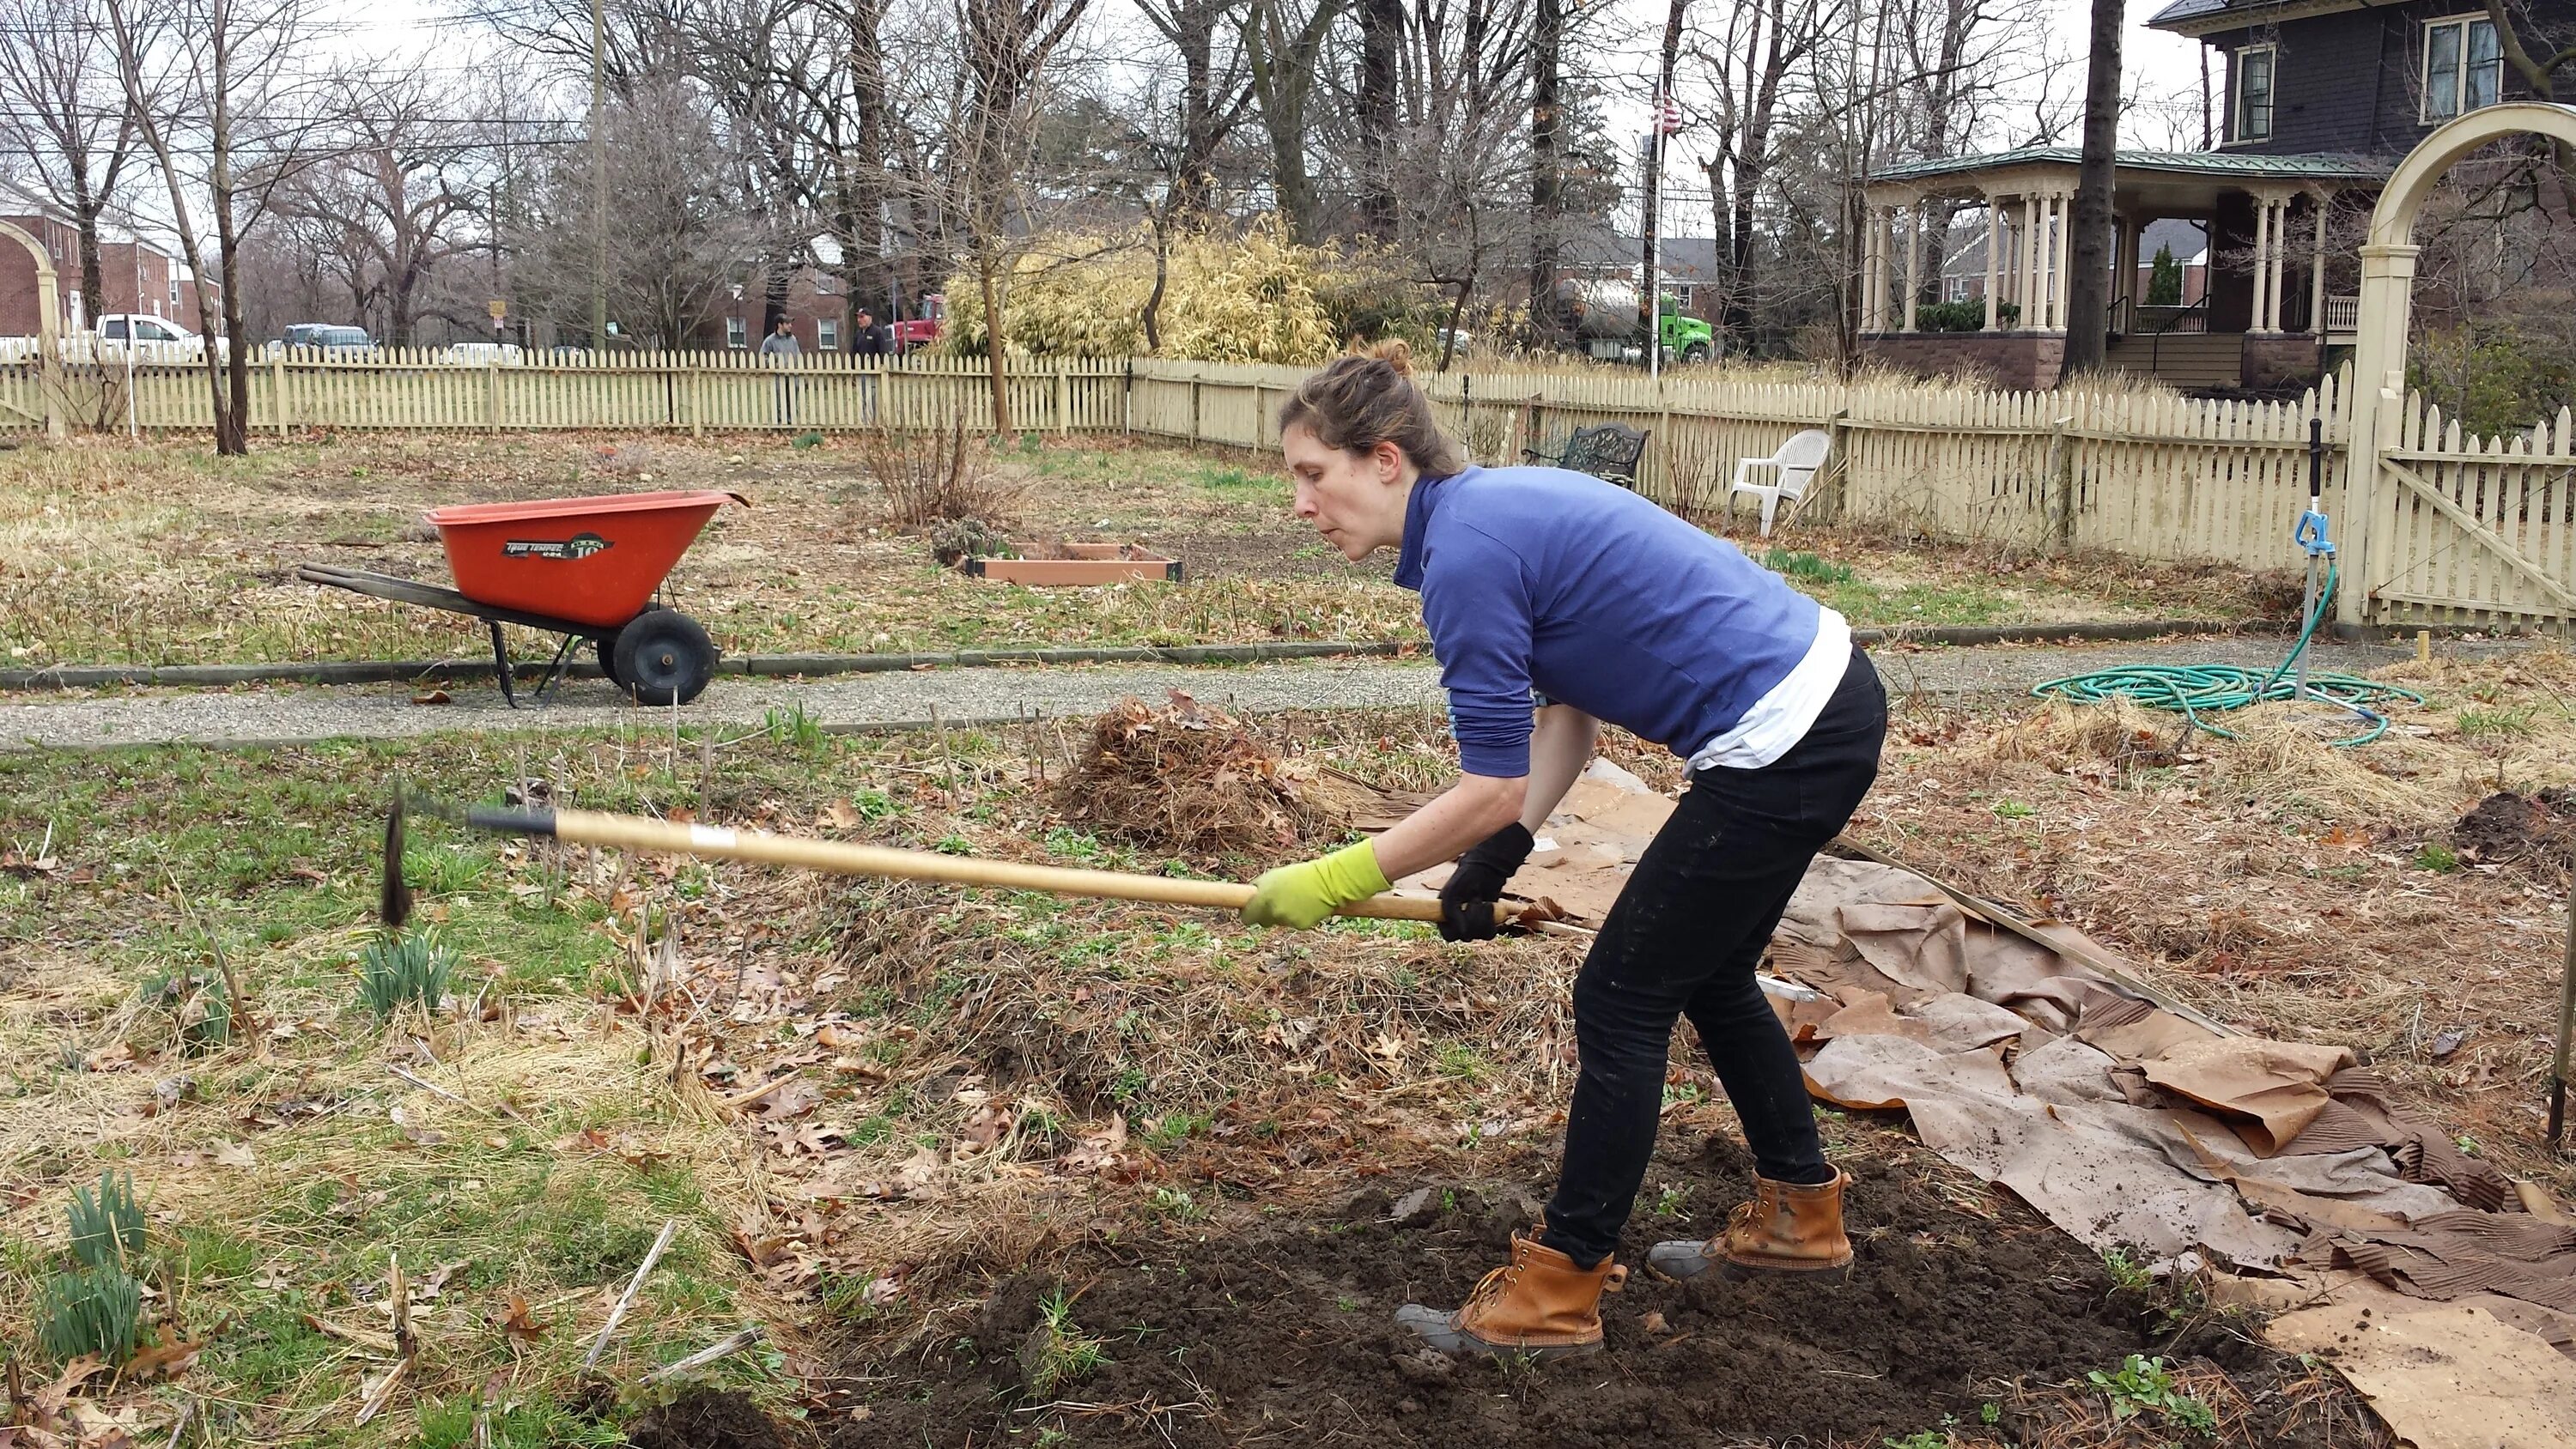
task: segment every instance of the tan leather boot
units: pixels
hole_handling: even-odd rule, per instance
[[[1785,1184],[1755,1175],[1755,1198],[1734,1208],[1725,1233],[1709,1241],[1680,1240],[1657,1244],[1649,1253],[1649,1266],[1671,1277],[1687,1278],[1721,1264],[1732,1272],[1762,1271],[1829,1272],[1846,1269],[1855,1255],[1843,1227],[1842,1193],[1851,1178],[1839,1170],[1831,1183],[1812,1185]]]
[[[1395,1314],[1398,1324],[1422,1336],[1429,1347],[1443,1353],[1484,1353],[1492,1356],[1549,1359],[1597,1352],[1604,1340],[1598,1305],[1602,1294],[1622,1289],[1627,1270],[1607,1258],[1591,1270],[1577,1268],[1566,1255],[1537,1243],[1533,1237],[1515,1235],[1510,1263],[1485,1275],[1462,1307],[1453,1313],[1408,1303]]]

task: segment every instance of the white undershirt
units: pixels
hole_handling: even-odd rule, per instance
[[[1751,769],[1769,766],[1801,741],[1834,695],[1850,665],[1852,643],[1848,622],[1833,609],[1820,607],[1819,627],[1810,648],[1789,674],[1752,705],[1734,726],[1707,742],[1689,758],[1688,767],[1693,772],[1711,766]]]

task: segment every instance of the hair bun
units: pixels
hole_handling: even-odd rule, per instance
[[[1408,342],[1401,338],[1387,338],[1363,348],[1362,355],[1384,362],[1399,378],[1412,379],[1415,375],[1412,352]]]

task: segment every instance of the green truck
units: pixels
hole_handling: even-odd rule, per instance
[[[1583,350],[1596,358],[1641,362],[1645,359],[1637,337],[1638,287],[1626,280],[1588,279],[1560,284],[1559,297],[1572,315]],[[1705,363],[1717,357],[1718,345],[1712,324],[1682,312],[1676,296],[1665,294],[1661,297],[1659,339],[1665,360],[1678,363]]]

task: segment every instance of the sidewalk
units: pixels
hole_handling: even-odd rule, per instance
[[[941,721],[955,725],[1094,714],[1130,695],[1153,700],[1175,688],[1235,711],[1441,706],[1437,667],[1430,662],[1366,659],[1213,667],[1151,666],[998,667],[832,677],[808,682],[726,675],[677,716],[685,724],[759,725],[771,712],[798,710],[827,731],[886,729]],[[386,685],[253,687],[238,690],[102,696],[56,703],[0,704],[0,750],[77,749],[180,743],[241,747],[314,742],[334,738],[398,738],[453,731],[669,728],[673,710],[640,710],[602,680],[573,680],[545,710],[508,711],[493,685],[449,685],[450,705],[414,705],[412,688]],[[2233,638],[2170,643],[1873,650],[1892,697],[1916,694],[2019,693],[2048,678],[2131,662],[2222,662],[2263,667],[2277,662],[2287,645],[2276,638]],[[2315,671],[2362,672],[2408,656],[2400,646],[2318,643],[2311,651]],[[2477,653],[2509,652],[2522,645],[2483,644],[2446,646]]]

